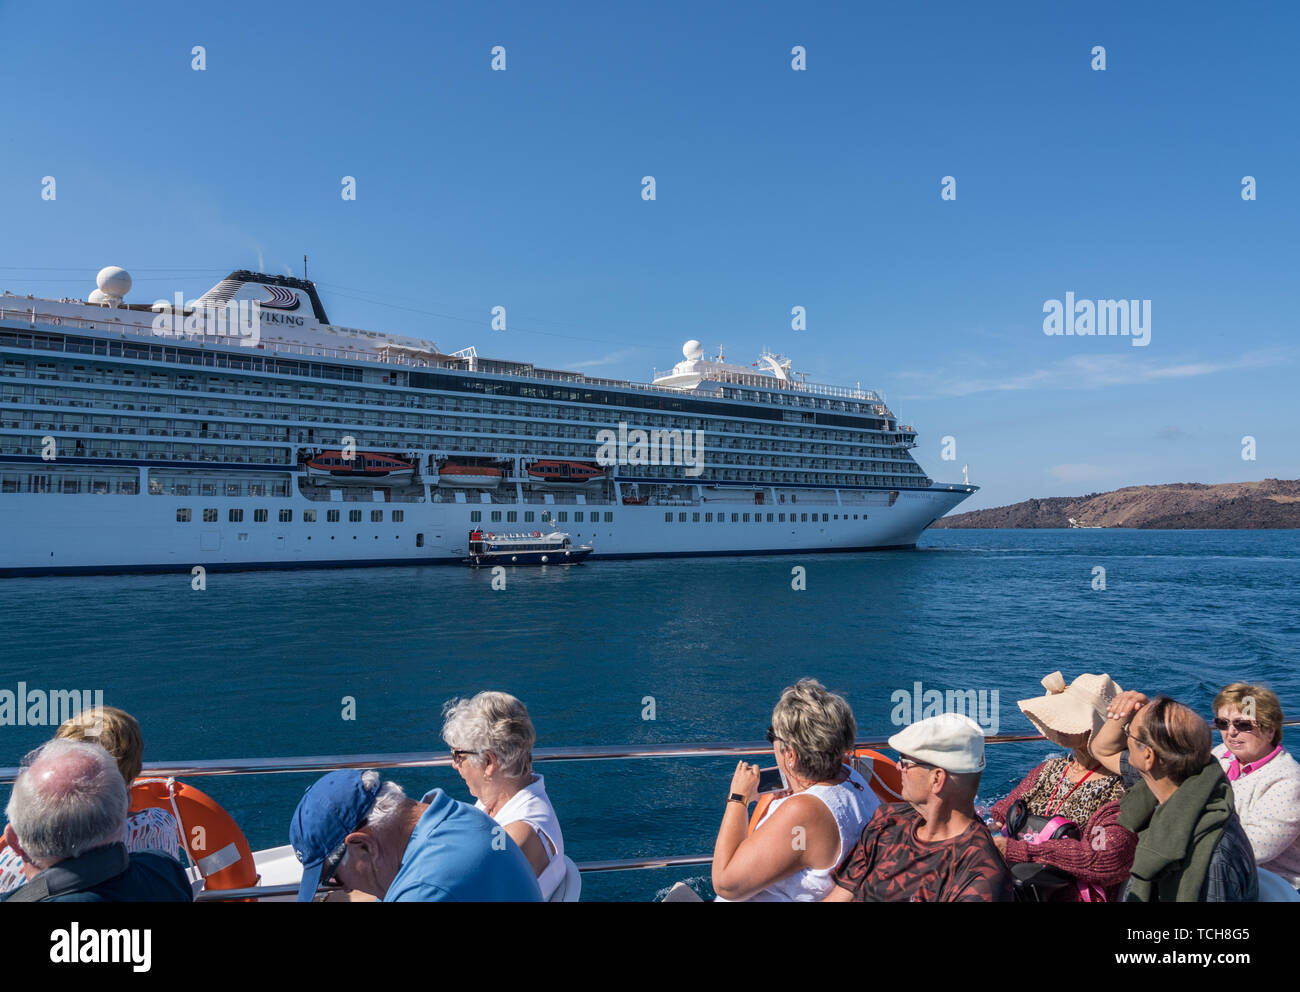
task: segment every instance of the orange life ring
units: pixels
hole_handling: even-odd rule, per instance
[[[872,790],[882,803],[896,803],[904,801],[902,794],[902,774],[896,763],[885,755],[872,749],[863,748],[853,752],[852,765],[867,781]]]
[[[131,812],[154,807],[179,816],[181,832],[185,845],[204,878],[206,890],[226,890],[256,886],[258,877],[252,851],[244,835],[230,815],[214,800],[196,787],[173,779],[145,778],[136,780],[131,791]]]
[[[894,803],[903,802],[901,772],[896,763],[885,755],[872,749],[862,748],[852,754],[851,765],[867,782],[873,792],[882,803]],[[748,825],[748,834],[752,835],[773,801],[775,793],[760,795]]]

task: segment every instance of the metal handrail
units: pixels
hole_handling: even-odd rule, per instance
[[[711,864],[713,855],[693,855],[650,858],[620,859],[577,863],[578,872],[583,873],[679,867]],[[206,890],[199,893],[194,900],[200,902],[210,902],[290,896],[297,896],[300,886],[291,882],[277,885],[252,887],[229,890]],[[330,891],[321,886],[317,891]]]
[[[320,772],[343,769],[410,768],[451,766],[451,752],[409,752],[389,754],[366,754],[240,759],[201,759],[189,761],[144,763],[143,772],[154,776],[195,777],[240,774],[252,775]],[[771,753],[771,744],[764,742],[726,742],[722,743],[677,743],[673,744],[555,747],[534,748],[533,761],[571,761],[693,757],[724,757]],[[987,736],[984,742],[994,744],[1044,740],[1040,734]],[[12,784],[19,770],[14,767],[0,768],[0,785]],[[855,742],[855,749],[889,747],[886,739]]]

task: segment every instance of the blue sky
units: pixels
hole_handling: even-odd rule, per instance
[[[1300,455],[1296,333],[1298,11],[1280,4],[1141,6],[1124,3],[867,5],[551,4],[358,5],[354,4],[60,6],[0,1],[0,231],[0,290],[84,297],[101,265],[121,264],[135,276],[134,301],[200,293],[234,267],[300,274],[304,251],[333,322],[431,337],[439,346],[640,380],[675,363],[689,337],[747,364],[764,346],[786,354],[814,380],[876,387],[920,434],[919,461],[939,481],[959,481],[964,462],[983,489],[968,508],[1156,482],[1296,478]],[[1044,335],[1043,304],[1068,292],[1080,299],[1151,299],[1151,340]],[[489,329],[491,307],[507,307],[508,330]],[[506,47],[506,72],[490,71],[492,46]],[[1257,438],[1257,461],[1241,460],[1243,434]],[[807,330],[790,329],[794,305],[807,307]],[[356,201],[340,198],[342,176],[357,178]],[[1106,71],[1091,70],[1093,45],[1106,47]],[[956,438],[956,461],[940,460],[943,436]],[[941,200],[941,177],[955,177],[957,199]],[[805,46],[807,70],[791,70],[793,46]],[[1242,177],[1255,176],[1258,199],[1242,200]],[[41,199],[42,176],[55,176],[57,199]],[[206,70],[191,69],[193,45],[206,47]],[[645,175],[656,177],[656,200],[640,196]]]

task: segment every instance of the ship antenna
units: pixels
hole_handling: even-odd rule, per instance
[[[303,257],[304,263],[303,277],[304,281],[307,281],[307,255],[305,252]]]

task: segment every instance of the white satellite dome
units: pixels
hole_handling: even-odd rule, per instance
[[[88,295],[87,302],[91,304],[103,305],[107,305],[114,302],[114,298],[109,296],[99,289],[95,289]]]
[[[108,266],[99,271],[96,281],[98,288],[107,299],[98,302],[119,303],[132,288],[132,279],[126,270],[117,266]]]
[[[699,360],[703,358],[703,348],[700,341],[692,339],[685,342],[682,349],[684,357],[688,360]]]

